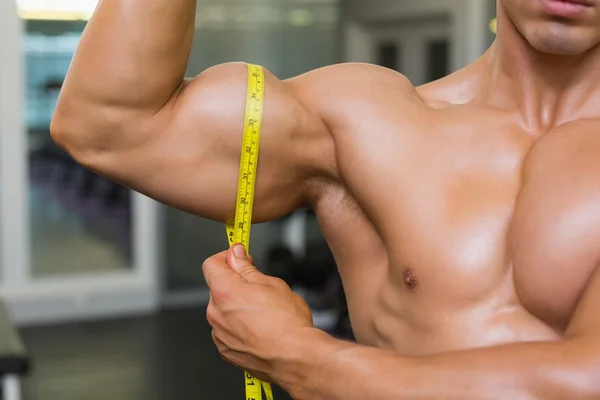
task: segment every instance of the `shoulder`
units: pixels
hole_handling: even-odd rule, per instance
[[[379,89],[383,86],[395,89],[408,94],[416,94],[415,88],[405,76],[395,71],[379,66],[373,64],[359,63],[341,63],[319,68],[293,78],[284,81],[287,86],[292,90],[302,93],[319,91],[323,93],[329,92],[334,95],[341,96],[339,95],[361,92],[368,92],[374,89]]]
[[[369,109],[387,104],[400,106],[406,102],[421,102],[420,97],[412,83],[403,75],[397,72],[377,65],[361,63],[343,63],[324,67],[284,81],[286,86],[296,98],[318,115],[332,128],[352,121],[351,115],[363,114]]]

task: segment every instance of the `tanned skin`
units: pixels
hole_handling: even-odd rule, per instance
[[[367,64],[338,64],[283,81],[268,73],[254,222],[270,221],[302,207],[312,207],[338,263],[358,344],[335,340],[313,327],[308,307],[279,280],[260,274],[245,257],[235,258],[232,250],[213,256],[202,266],[212,293],[207,315],[219,350],[226,360],[282,386],[297,399],[347,400],[428,399],[503,399],[578,400],[600,398],[600,9],[600,0],[586,0],[579,13],[559,16],[551,0],[498,0],[498,37],[480,60],[441,80],[416,88],[398,72]],[[247,80],[247,65],[240,63],[217,65],[191,80],[183,80],[194,31],[195,0],[103,0],[87,26],[62,91],[51,130],[54,140],[85,166],[164,203],[207,218],[225,222],[233,217]]]

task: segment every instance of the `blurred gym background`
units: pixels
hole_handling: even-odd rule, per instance
[[[227,247],[224,226],[153,202],[79,166],[49,139],[49,126],[59,92],[82,31],[98,0],[0,0],[0,318],[0,375],[4,383],[4,398],[54,400],[105,399],[118,400],[141,399],[243,398],[242,373],[222,361],[213,347],[204,311],[209,296],[201,271],[202,261]],[[327,65],[347,61],[376,63],[402,72],[417,85],[443,77],[479,57],[494,39],[495,0],[198,0],[196,38],[186,75],[193,76],[213,64],[240,60],[262,64],[282,79]],[[284,278],[311,306],[317,326],[341,338],[353,340],[342,289],[333,258],[311,210],[301,210],[283,219],[253,227],[251,251],[257,264],[264,272]],[[278,391],[276,398],[288,398]]]

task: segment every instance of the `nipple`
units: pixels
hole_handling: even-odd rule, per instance
[[[407,267],[403,269],[403,279],[404,283],[406,286],[410,291],[414,291],[417,289],[418,285],[418,281],[414,272],[411,268]]]

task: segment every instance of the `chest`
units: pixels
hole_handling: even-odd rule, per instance
[[[515,297],[526,309],[547,323],[561,329],[566,325],[600,257],[600,138],[589,124],[574,124],[536,139],[518,129],[494,130],[464,126],[459,129],[448,127],[440,132],[424,125],[418,133],[390,134],[383,130],[366,145],[354,148],[349,143],[345,150],[354,162],[340,165],[351,192],[379,236],[387,252],[390,266],[389,279],[403,281],[408,267],[419,281],[419,293],[406,293],[414,298],[422,295],[430,305],[464,308],[498,293],[503,282],[510,281]]]

